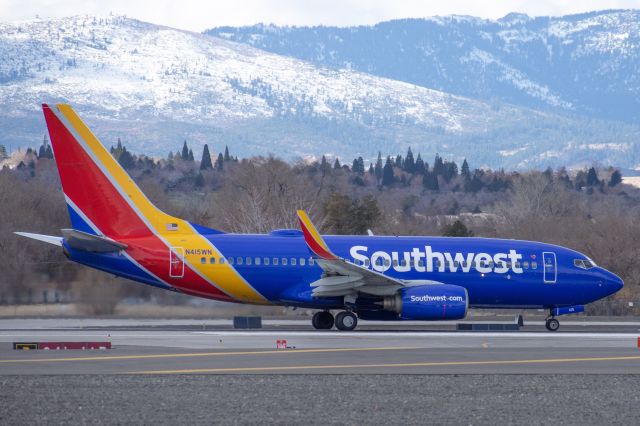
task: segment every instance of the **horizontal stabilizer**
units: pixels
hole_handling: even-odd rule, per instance
[[[23,232],[13,232],[17,235],[37,240],[41,241],[58,246],[62,246],[62,242],[63,238],[62,237],[31,233]]]
[[[116,252],[127,248],[127,245],[118,242],[106,237],[94,235],[73,229],[61,229],[65,241],[69,247],[80,250],[91,252]]]

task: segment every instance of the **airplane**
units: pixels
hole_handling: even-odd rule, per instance
[[[69,105],[65,104],[42,105],[72,227],[61,231],[62,237],[22,232],[16,234],[59,246],[67,258],[80,264],[148,285],[193,296],[235,303],[297,307],[316,310],[311,321],[314,329],[354,330],[360,320],[401,321],[405,320],[428,321],[464,319],[470,308],[549,309],[545,327],[551,331],[559,330],[558,316],[584,311],[584,305],[613,294],[623,288],[623,281],[613,273],[596,265],[588,256],[565,247],[537,242],[505,239],[417,236],[321,235],[304,211],[297,210],[300,229],[278,229],[266,234],[235,234],[205,227],[164,213],[150,201]]]

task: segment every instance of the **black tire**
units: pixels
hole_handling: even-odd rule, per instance
[[[326,311],[320,311],[322,312],[317,312],[313,315],[312,320],[312,324],[315,329],[327,329],[327,330],[332,328],[334,324],[334,317],[330,312]]]
[[[336,328],[342,331],[351,331],[355,329],[357,325],[357,318],[354,314],[350,312],[345,311],[341,312],[336,316],[335,321]]]
[[[553,318],[549,318],[548,320],[547,318],[545,325],[548,331],[556,331],[559,329],[560,325],[559,321],[557,319]]]

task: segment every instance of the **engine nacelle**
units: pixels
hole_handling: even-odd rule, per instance
[[[468,295],[466,289],[460,286],[443,284],[433,284],[402,288],[396,295],[384,298],[383,303],[384,309],[399,314],[399,319],[408,320],[452,320],[461,319],[466,316],[468,305]]]

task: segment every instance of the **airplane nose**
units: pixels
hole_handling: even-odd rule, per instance
[[[610,271],[604,270],[603,272],[605,276],[605,282],[607,289],[611,292],[608,294],[613,294],[622,289],[624,285],[623,280],[618,276]]]

